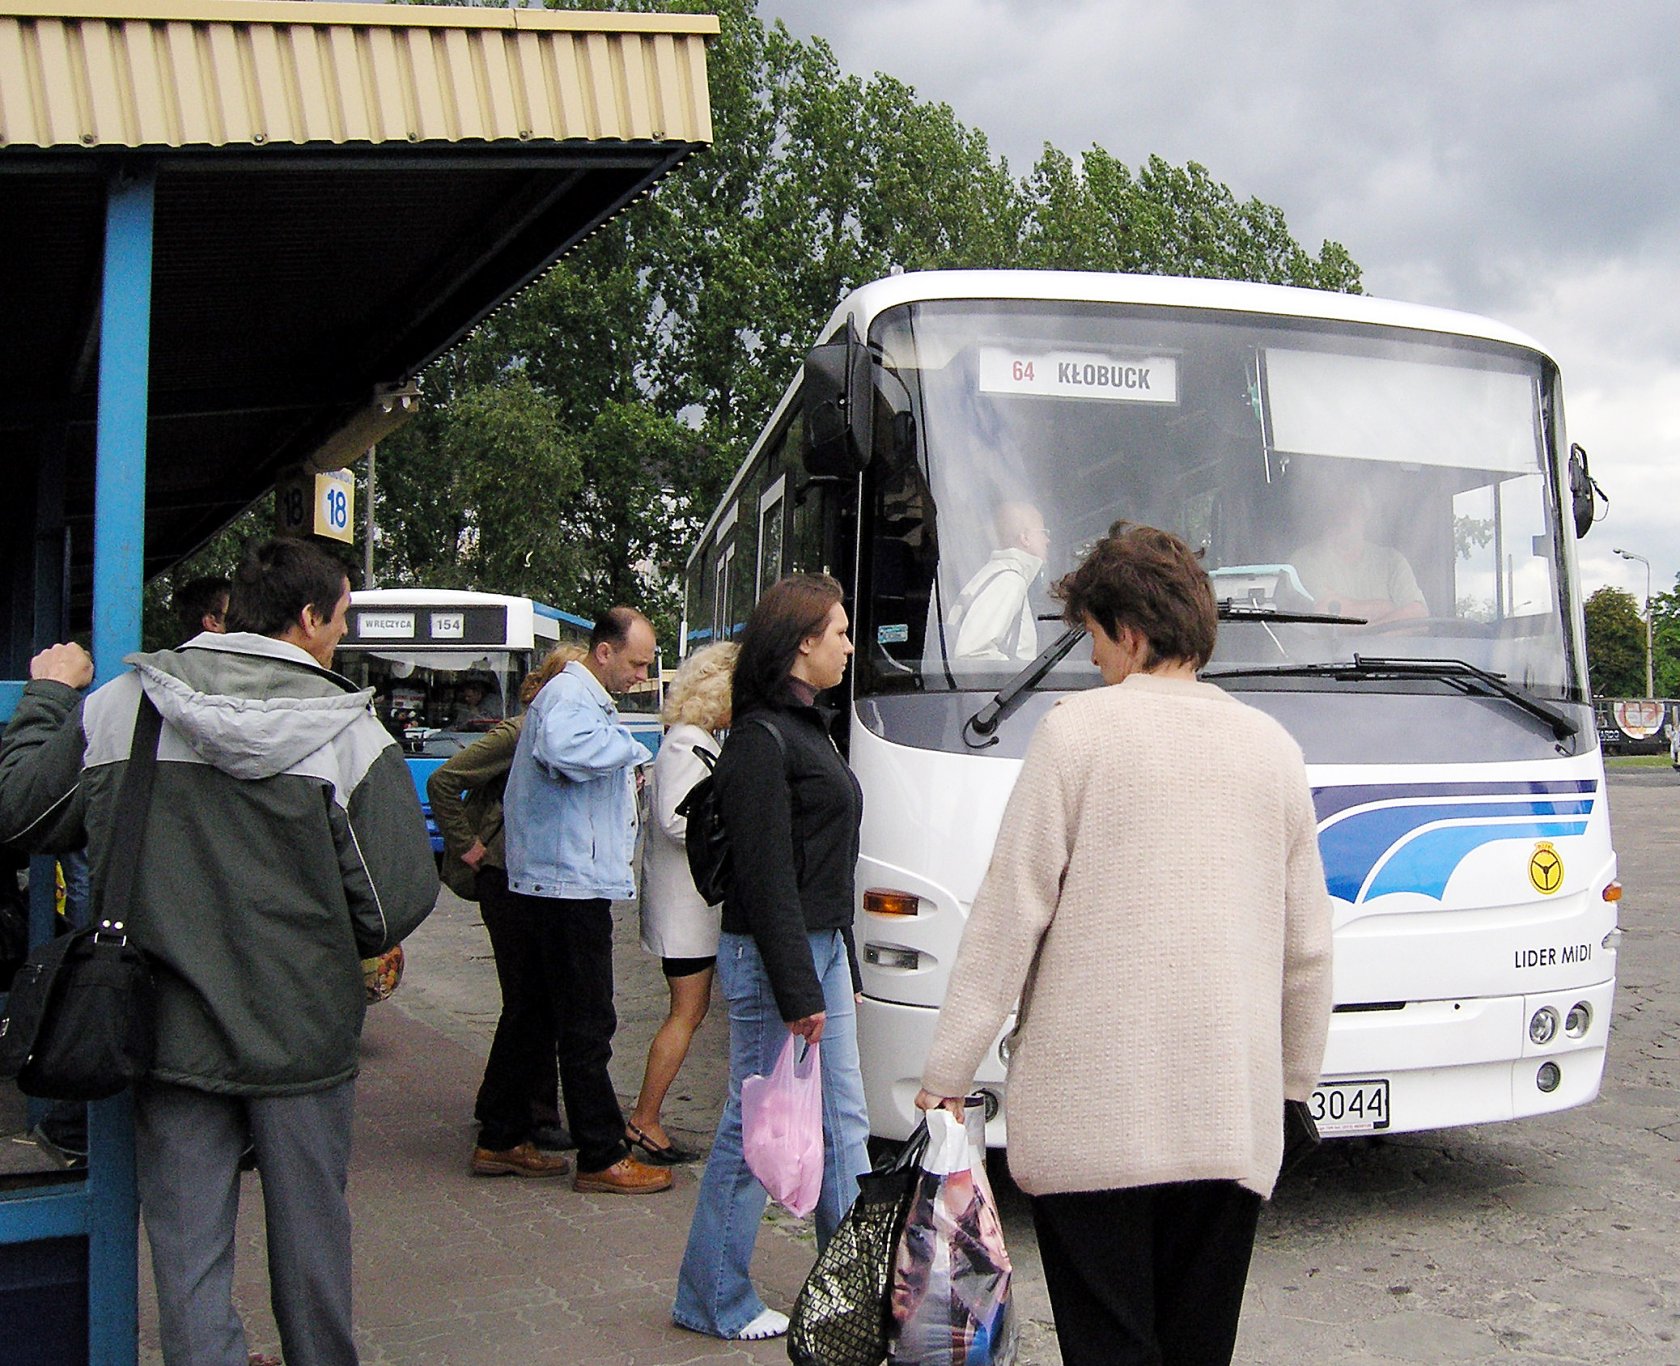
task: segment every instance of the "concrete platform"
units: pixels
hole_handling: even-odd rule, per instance
[[[575,1194],[568,1179],[474,1178],[466,1170],[474,1132],[470,1111],[482,1064],[472,1051],[392,1004],[370,1010],[365,1038],[350,1196],[354,1215],[357,1328],[363,1363],[414,1366],[533,1362],[570,1366],[650,1366],[704,1361],[785,1362],[783,1344],[730,1344],[691,1334],[670,1324],[669,1309],[698,1186],[698,1169],[680,1169],[671,1192],[635,1197]],[[243,1192],[238,1299],[253,1349],[278,1352],[278,1335],[268,1309],[259,1176],[249,1175]],[[755,1274],[772,1304],[789,1305],[815,1254],[807,1227],[771,1218],[760,1238]],[[160,1362],[149,1279],[142,1269],[142,1362]]]
[[[580,1196],[562,1179],[472,1178],[467,1169],[476,1129],[471,1112],[500,1004],[493,962],[477,907],[444,891],[433,914],[407,942],[406,976],[392,1000],[369,1009],[364,1037],[350,1193],[354,1221],[357,1334],[364,1366],[511,1366],[522,1361],[569,1366],[678,1366],[698,1362],[786,1362],[785,1342],[727,1343],[677,1329],[668,1316],[703,1167],[678,1167],[673,1190],[650,1196]],[[610,1073],[626,1112],[639,1089],[647,1048],[667,1009],[668,995],[657,960],[640,949],[635,905],[614,905],[617,1030]],[[727,1085],[727,1018],[715,991],[713,1005],[663,1106],[664,1127],[681,1146],[703,1150],[710,1144]],[[770,1207],[757,1244],[754,1278],[769,1305],[787,1312],[815,1257],[813,1226]],[[279,1353],[278,1335],[268,1306],[259,1176],[248,1175],[242,1197],[237,1299],[253,1350]],[[1004,1187],[1016,1257],[1023,1366],[1059,1366],[1060,1361],[1022,1197]],[[140,1359],[144,1366],[160,1366],[147,1251],[142,1245]]]

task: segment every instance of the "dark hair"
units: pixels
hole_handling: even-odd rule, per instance
[[[597,617],[594,621],[588,643],[588,653],[592,656],[597,646],[604,643],[617,648],[624,646],[633,623],[646,620],[643,614],[628,606],[613,606]]]
[[[183,640],[192,638],[203,631],[203,618],[207,615],[226,616],[231,585],[227,578],[219,576],[205,576],[191,580],[176,590],[172,600],[172,607],[177,615]]]
[[[290,537],[276,537],[248,547],[234,575],[226,621],[228,629],[272,636],[282,635],[309,606],[324,618],[330,618],[350,576],[345,566],[328,552],[308,542]]]
[[[1087,616],[1116,639],[1122,626],[1135,629],[1145,637],[1149,648],[1143,667],[1151,670],[1167,660],[1186,660],[1199,669],[1212,657],[1219,620],[1211,584],[1196,555],[1180,538],[1158,528],[1117,522],[1073,572],[1060,579],[1051,591],[1064,604],[1063,617],[1070,625],[1082,625]]]
[[[826,574],[795,574],[785,576],[765,591],[751,613],[743,633],[732,682],[732,715],[736,722],[751,711],[770,704],[786,695],[786,683],[803,641],[821,632],[832,607],[843,600],[843,590],[838,581]]]

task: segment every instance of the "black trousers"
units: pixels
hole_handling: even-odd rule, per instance
[[[559,1082],[568,1125],[578,1148],[578,1170],[600,1172],[628,1154],[624,1118],[608,1071],[616,1022],[613,979],[611,902],[605,899],[568,900],[527,896],[509,891],[504,905],[492,913],[502,926],[492,939],[504,998],[504,1020],[511,1003],[516,1023],[504,1030],[499,1024],[479,1095],[480,1145],[497,1150],[511,1147],[531,1136],[531,1080],[558,1058]],[[547,1023],[541,1020],[540,1004],[546,1002]]]
[[[1222,1366],[1232,1358],[1261,1199],[1233,1181],[1199,1181],[1116,1190],[1035,1196],[1031,1204],[1064,1366]]]
[[[546,1032],[551,1041],[557,1037],[546,991],[531,991],[515,965],[526,946],[521,936],[519,912],[510,906],[506,869],[486,864],[479,869],[474,883],[482,920],[489,935],[503,1002],[492,1045],[492,1059],[501,1048],[504,1067],[509,1062],[508,1045],[496,1041],[534,1029]],[[550,1057],[529,1080],[531,1118],[534,1125],[560,1124],[556,1052],[551,1046]],[[482,1085],[475,1106],[475,1116],[482,1124],[486,1117],[485,1091]]]

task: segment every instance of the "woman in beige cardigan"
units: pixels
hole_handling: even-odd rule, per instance
[[[1212,653],[1218,618],[1208,578],[1182,540],[1151,527],[1117,527],[1057,589],[1068,622],[1085,626],[1105,685],[1053,707],[1030,745],[962,942],[917,1104],[955,1108],[1019,996],[1009,1064],[1009,1164],[1016,1181],[1030,1195],[1064,1363],[1217,1363],[1231,1360],[1258,1212],[1280,1168],[1284,1099],[1306,1100],[1319,1076],[1331,999],[1330,913],[1305,770],[1299,748],[1276,722],[1195,677]]]

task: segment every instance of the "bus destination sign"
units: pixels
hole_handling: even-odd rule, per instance
[[[411,640],[415,638],[415,615],[411,612],[373,611],[362,611],[355,614],[356,633],[359,638],[366,640]]]
[[[1140,403],[1177,403],[1176,360],[1169,357],[1064,351],[1036,352],[996,346],[981,347],[979,358],[979,387],[983,392]]]

